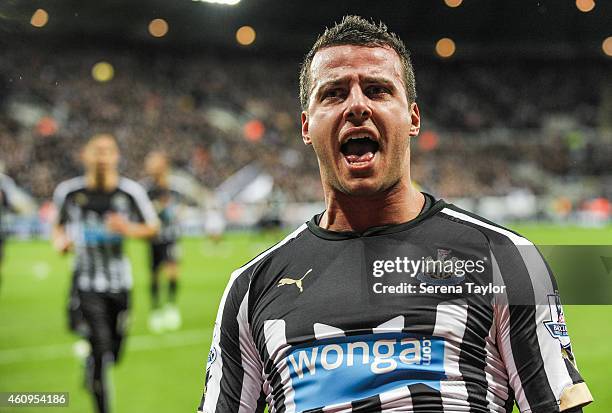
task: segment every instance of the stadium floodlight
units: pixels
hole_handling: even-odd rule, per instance
[[[229,5],[233,6],[239,3],[241,1],[239,0],[192,0],[194,1],[210,3],[218,4]]]

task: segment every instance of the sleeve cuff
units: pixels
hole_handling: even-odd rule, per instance
[[[569,409],[577,407],[581,407],[590,403],[594,400],[585,382],[581,382],[565,387],[561,395],[559,407],[562,412]]]

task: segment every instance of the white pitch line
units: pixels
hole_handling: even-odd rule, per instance
[[[212,329],[200,329],[198,330],[188,330],[169,333],[161,335],[152,335],[128,336],[126,339],[126,353],[134,351],[143,351],[154,350],[164,348],[183,347],[198,344],[205,343],[211,339]],[[63,344],[42,346],[31,346],[5,350],[0,350],[0,365],[13,364],[23,362],[36,362],[40,361],[71,358],[75,357],[72,347],[74,343],[67,343]]]

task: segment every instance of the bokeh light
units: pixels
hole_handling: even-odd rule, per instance
[[[265,132],[265,127],[263,123],[259,120],[251,120],[245,124],[243,130],[244,136],[247,140],[252,142],[256,142],[261,140]]]
[[[96,81],[101,82],[106,82],[111,80],[114,76],[114,70],[113,66],[109,63],[104,61],[102,61],[95,64],[92,68],[91,72],[92,76]]]
[[[447,58],[451,57],[455,53],[456,49],[455,43],[452,39],[448,38],[441,38],[436,44],[436,52],[440,57]]]
[[[254,42],[256,37],[256,33],[252,26],[241,26],[236,32],[236,39],[239,44],[244,45],[249,45]]]
[[[576,0],[576,7],[582,12],[589,12],[594,9],[595,5],[595,4],[594,0]]]
[[[424,151],[430,151],[435,149],[438,145],[439,140],[438,136],[435,132],[431,131],[425,131],[419,135],[417,142],[420,149]]]
[[[167,33],[169,28],[168,24],[165,20],[160,18],[157,18],[152,20],[149,24],[148,29],[150,34],[154,37],[164,37]]]
[[[30,24],[35,27],[40,28],[46,25],[49,17],[47,12],[43,9],[37,9],[33,14],[30,21]]]
[[[209,3],[218,4],[234,6],[237,5],[240,1],[241,0],[193,0],[196,1]]]
[[[462,4],[463,0],[444,0],[446,5],[449,7],[454,8],[459,6]]]
[[[57,122],[51,117],[46,116],[39,119],[39,120],[36,126],[36,131],[40,136],[47,137],[53,135],[57,132],[58,128]]]
[[[612,36],[605,38],[604,41],[602,43],[602,49],[605,54],[612,57]]]

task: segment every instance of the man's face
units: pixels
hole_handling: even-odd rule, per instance
[[[84,153],[84,159],[86,168],[94,171],[97,173],[103,173],[116,170],[119,160],[119,153],[118,148],[114,140],[110,137],[104,136],[95,138],[87,144]]]
[[[147,156],[145,163],[145,169],[147,174],[153,177],[158,177],[166,173],[168,166],[166,157],[162,154],[158,153],[152,153]]]
[[[393,49],[386,47],[371,47],[343,45],[325,48],[315,53],[310,70],[311,86],[308,109],[302,113],[302,134],[305,144],[312,144],[317,156],[324,187],[355,196],[365,196],[377,194],[390,188],[401,180],[409,178],[409,137],[418,136],[420,121],[417,103],[409,104],[406,95],[400,58]]]

